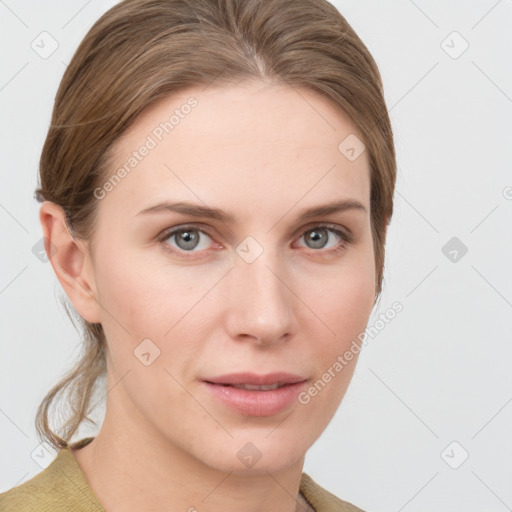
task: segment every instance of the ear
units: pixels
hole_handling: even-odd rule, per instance
[[[45,251],[59,281],[75,309],[84,319],[92,323],[100,323],[100,306],[95,285],[94,272],[88,244],[85,240],[74,238],[67,225],[65,211],[61,206],[49,201],[44,201],[40,209],[39,216],[44,236]]]

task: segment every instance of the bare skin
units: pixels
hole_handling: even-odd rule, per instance
[[[107,405],[105,421],[93,442],[73,452],[95,494],[107,511],[238,511],[255,512],[264,511],[295,512],[306,452],[332,419],[349,385],[358,354],[339,373],[331,367],[365,328],[375,300],[375,272],[370,220],[370,171],[366,152],[351,162],[337,147],[349,135],[358,133],[350,119],[326,99],[312,91],[258,81],[229,86],[193,88],[166,98],[145,111],[116,144],[116,165],[110,170],[112,175],[151,137],[157,142],[129,174],[97,200],[98,223],[90,241],[74,240],[65,226],[63,209],[45,201],[39,214],[45,235],[57,249],[50,262],[69,299],[83,318],[102,325],[108,342]],[[218,400],[205,385],[204,378],[236,372],[263,374],[283,371],[304,377],[306,391],[331,368],[331,380],[306,403],[295,402],[276,414],[256,416],[242,414]],[[233,216],[234,222],[167,211],[138,213],[162,201],[192,203],[224,210]],[[153,130],[193,95],[198,104],[158,141]],[[300,220],[302,210],[347,199],[363,206]],[[146,338],[161,352],[148,366],[134,353]],[[198,240],[196,248],[177,235],[157,239],[166,228],[188,227]],[[238,452],[250,442],[262,457],[250,467],[243,463]],[[249,264],[236,250],[249,235],[257,244],[241,246],[259,256]],[[332,230],[318,227],[322,222],[352,235],[354,241],[346,242]],[[325,242],[324,247],[311,235],[314,230]]]

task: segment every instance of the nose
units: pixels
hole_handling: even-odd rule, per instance
[[[279,261],[279,257],[270,251],[266,250],[251,264],[236,255],[234,266],[229,276],[227,307],[227,330],[232,339],[241,341],[245,340],[260,345],[272,345],[285,342],[293,335],[295,329],[294,302],[297,301],[286,278],[287,274]]]

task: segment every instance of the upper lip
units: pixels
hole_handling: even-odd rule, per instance
[[[306,381],[305,377],[285,372],[281,372],[265,374],[257,374],[245,372],[243,373],[236,373],[206,378],[202,381],[218,384],[241,384],[260,385],[260,386],[277,384],[291,384]]]

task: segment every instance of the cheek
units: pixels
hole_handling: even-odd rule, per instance
[[[329,269],[328,275],[322,276],[314,282],[308,282],[307,288],[303,289],[313,312],[317,314],[334,333],[339,342],[360,329],[364,329],[374,305],[375,297],[375,271],[372,250],[355,254],[336,270]],[[315,292],[307,294],[308,289]]]
[[[359,254],[356,262],[352,262],[341,268],[335,279],[323,280],[322,293],[317,292],[308,299],[317,318],[309,325],[314,325],[316,333],[311,333],[311,339],[321,339],[322,343],[316,343],[310,347],[312,360],[316,361],[315,372],[318,378],[330,369],[337,375],[332,379],[333,383],[329,385],[330,391],[324,395],[326,399],[328,394],[342,395],[355,368],[361,346],[361,336],[367,325],[375,300],[375,273],[371,250],[366,254]],[[343,368],[341,371],[339,364],[333,368],[341,356],[343,360]],[[350,361],[342,357],[347,351],[352,351],[349,355]]]
[[[359,331],[365,328],[372,309],[373,309],[375,297],[375,281],[373,272],[367,272],[359,275],[355,272],[343,282],[342,289],[333,290],[331,293],[336,295],[336,301],[331,312],[331,317],[334,317],[336,325],[335,330],[340,336],[344,337],[343,333],[350,333],[354,336],[354,331]]]
[[[164,366],[168,368],[174,368],[181,365],[188,368],[190,364],[191,356],[202,338],[197,333],[201,329],[205,316],[198,313],[203,311],[201,301],[205,293],[219,278],[218,274],[210,271],[208,275],[192,275],[191,269],[173,267],[165,262],[144,258],[142,251],[133,251],[125,250],[111,255],[98,265],[97,276],[99,299],[102,306],[102,323],[111,351],[111,355],[119,371],[138,366],[139,362],[133,356],[147,346],[158,355],[151,367]],[[148,343],[141,345],[147,338],[155,344]]]
[[[151,286],[151,282],[138,267],[125,260],[118,260],[114,266],[108,262],[100,268],[98,274],[98,289],[100,302],[109,314],[105,314],[104,320],[107,325],[115,320],[129,331],[133,332],[133,326],[137,324],[140,318],[148,318],[154,305],[154,300],[148,300],[152,297],[156,298]]]
[[[298,400],[312,413],[304,419],[305,424],[319,435],[335,413],[344,397],[353,375],[362,346],[360,335],[364,332],[374,304],[375,292],[374,273],[366,265],[359,268],[354,267],[339,279],[324,288],[324,293],[317,298],[317,306],[315,311],[325,324],[315,321],[317,335],[311,333],[313,338],[322,340],[309,347],[309,360],[314,362],[314,377],[310,386]]]
[[[164,267],[144,257],[144,252],[127,249],[117,252],[111,247],[105,247],[106,258],[97,264],[97,286],[100,303],[109,312],[104,314],[106,324],[110,324],[115,320],[135,337],[139,335],[149,337],[149,329],[152,325],[151,334],[161,334],[171,326],[175,313],[182,309],[183,295],[187,293],[185,284],[177,273],[169,276],[169,269]],[[166,319],[168,325],[159,325],[158,320],[163,323]]]

